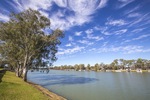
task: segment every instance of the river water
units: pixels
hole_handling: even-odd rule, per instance
[[[113,72],[95,72],[91,71],[89,72],[65,71],[51,70],[48,74],[39,72],[28,72],[28,81],[30,81],[39,84],[44,87],[55,93],[56,93],[68,99],[69,100],[150,100],[150,73],[146,73],[126,72],[117,73]]]

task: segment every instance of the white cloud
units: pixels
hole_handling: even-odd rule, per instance
[[[85,23],[87,23],[91,21],[92,20],[92,16],[91,15],[95,13],[96,10],[102,8],[106,6],[107,2],[107,0],[81,0],[83,1],[79,0],[53,0],[59,7],[63,7],[64,8],[68,11],[70,11],[74,13],[71,15],[67,15],[66,14],[65,19],[61,19],[57,16],[54,16],[50,17],[52,21],[51,20],[52,24],[52,28],[54,28],[54,29],[58,27],[61,29],[66,30],[67,30],[71,27],[75,26],[82,25]]]
[[[23,5],[25,4],[19,4],[21,3],[17,0],[15,0],[9,1],[7,0],[6,2],[14,8],[12,9],[16,9],[14,10],[19,12],[24,10]]]
[[[102,32],[102,34],[107,35],[113,35],[111,33],[106,31],[107,32]]]
[[[70,54],[76,53],[82,51],[85,47],[76,46],[76,47],[69,49],[63,49],[58,52],[57,55],[61,55]]]
[[[62,19],[61,20],[59,16],[55,16],[55,14],[53,14],[53,17],[52,15],[50,19],[51,23],[51,28],[53,29],[57,29],[58,28],[64,30],[68,30],[72,25],[73,27],[73,23],[75,22],[71,22],[71,19],[69,23],[67,20]]]
[[[128,45],[126,46],[122,46],[114,47],[116,46],[106,47],[102,46],[101,48],[97,48],[96,50],[96,48],[89,50],[92,51],[97,51],[95,52],[100,53],[107,52],[105,53],[110,52],[118,52],[126,54],[136,53],[143,52],[150,52],[150,49],[144,49],[143,46],[132,45]]]
[[[144,34],[146,35],[142,35],[136,38],[131,39],[133,40],[138,40],[148,37],[150,37],[150,34]]]
[[[109,0],[101,0],[99,4],[98,8],[102,8],[106,6],[108,1]],[[98,1],[99,1],[100,0],[98,0]]]
[[[37,10],[45,16],[50,18],[51,20],[51,28],[54,29],[59,28],[63,30],[67,30],[72,27],[75,26],[82,25],[91,21],[92,19],[92,13],[93,15],[96,11],[97,10],[102,8],[106,6],[108,0],[74,0],[13,0],[13,2],[9,1],[7,1],[11,6],[12,4],[13,9],[17,10],[18,12],[30,8]],[[52,13],[54,12],[48,13],[51,11],[51,7],[52,7],[54,3],[59,7],[60,7],[58,11],[59,12]],[[64,16],[64,8],[67,11],[73,13],[70,15],[65,15],[65,17],[63,18],[59,16]],[[61,9],[62,7],[63,9]]]
[[[134,8],[126,10],[124,13],[125,15],[128,14],[132,13],[140,9],[141,6],[139,5],[137,6],[134,7]]]
[[[137,33],[142,31],[147,28],[139,28],[137,29],[132,30],[133,33]]]
[[[126,6],[136,0],[117,0],[119,1],[119,5],[117,5],[117,8],[122,8]]]
[[[126,43],[131,41],[133,40],[126,40],[121,43]]]
[[[149,22],[149,17],[150,13],[147,13],[145,14],[141,17],[140,18],[136,18],[134,21],[130,22],[129,26],[127,27],[131,27],[135,25],[135,24],[139,24],[141,22],[145,22],[145,24],[148,20]]]
[[[89,29],[84,32],[88,35],[87,36],[86,38],[91,39],[93,39],[97,41],[103,40],[105,38],[98,36],[93,36],[92,32],[93,34],[93,29]]]
[[[96,9],[101,8],[106,6],[107,0],[81,0],[83,1],[79,0],[68,0],[68,6],[71,10],[75,12],[75,14],[84,15],[90,15],[94,13]]]
[[[96,51],[98,49],[95,48],[91,48],[93,49],[89,49],[89,51]]]
[[[127,29],[120,29],[122,30],[118,30],[114,32],[116,35],[120,35],[127,32]]]
[[[104,42],[102,46],[103,47],[105,47],[108,43],[109,42]]]
[[[109,20],[105,23],[106,25],[119,26],[126,25],[127,23],[123,20],[121,19],[117,20],[107,19]]]
[[[103,40],[105,38],[98,36],[93,36],[92,34],[88,34],[87,37],[88,39],[92,39],[98,41]]]
[[[5,15],[0,13],[0,20],[2,21],[6,21],[4,22],[9,21],[9,16]]]
[[[37,10],[42,9],[46,10],[50,8],[52,5],[52,1],[54,0],[28,0],[24,1],[26,0],[21,0],[21,3],[20,1],[19,3],[20,0],[15,0],[15,2],[18,1],[17,5],[18,3],[18,5],[21,4],[24,9],[33,8],[31,9]],[[21,6],[20,5],[20,7],[21,7]]]
[[[110,35],[112,34],[107,31],[108,29],[108,27],[107,26],[103,27],[99,26],[95,26],[94,29],[98,31],[101,31],[99,32],[105,35]]]
[[[106,32],[108,28],[107,26],[102,26],[104,27],[100,26],[95,26],[94,29],[101,32],[102,33]]]
[[[131,13],[126,17],[131,18],[140,17],[142,15],[139,13]]]
[[[101,31],[99,32],[105,35],[112,35],[113,32],[110,32],[109,28],[107,27],[109,26],[102,26],[104,27],[100,26],[96,26],[95,25],[94,30],[99,31]]]
[[[85,31],[86,34],[90,34],[93,33],[93,29],[89,29]]]
[[[69,41],[73,41],[73,37],[71,36],[69,36]]]
[[[76,37],[77,36],[81,36],[82,31],[78,32],[75,32]]]
[[[69,43],[64,46],[68,47],[73,46],[71,45],[73,44]]]
[[[107,35],[111,35],[115,34],[116,35],[120,35],[127,32],[127,29],[113,30],[115,29],[111,30],[108,30],[108,29],[107,25],[106,27],[94,27],[94,29],[100,31],[102,34]],[[116,25],[116,23],[119,24],[119,21],[118,23],[115,21],[109,23],[110,24]],[[107,23],[107,24],[108,24],[108,23]]]
[[[10,1],[6,1],[14,8],[12,9],[16,9],[14,10],[19,12],[30,8],[31,8],[35,10],[39,10],[40,12],[44,12],[41,10],[45,9],[43,10],[50,10],[51,5],[52,7],[53,0],[14,0]]]
[[[68,0],[53,0],[58,6],[63,7],[67,7],[67,4]]]
[[[86,40],[80,40],[77,42],[88,45],[93,45],[95,43],[91,42],[90,42]]]
[[[150,37],[150,34],[144,34],[146,35],[142,35],[136,38],[133,38],[129,40],[125,40],[123,43],[134,41],[139,40],[145,38]]]

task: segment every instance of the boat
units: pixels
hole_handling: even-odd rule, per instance
[[[121,72],[121,70],[115,70],[115,72]]]
[[[141,73],[142,73],[142,69],[137,69],[136,72]]]

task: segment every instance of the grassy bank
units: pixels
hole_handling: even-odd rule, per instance
[[[0,72],[1,83],[0,81],[0,100],[62,100],[64,99],[59,99],[60,97],[55,94],[54,94],[43,88],[39,86],[38,87],[32,84],[32,85],[23,81],[23,80],[15,76],[15,73],[7,71],[5,72],[6,71],[2,72],[4,73]],[[43,93],[43,91],[47,91],[47,94]]]

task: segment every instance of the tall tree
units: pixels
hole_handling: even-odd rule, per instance
[[[135,67],[138,68],[142,68],[144,65],[143,59],[139,58],[138,58],[135,64]]]
[[[50,20],[44,16],[39,13],[38,11],[30,9],[29,9],[25,11],[17,14],[13,14],[10,16],[10,20],[7,22],[1,22],[0,25],[0,41],[2,42],[0,46],[0,54],[6,59],[14,66],[17,71],[16,72],[20,71],[20,77],[23,73],[23,78],[25,82],[27,79],[27,73],[28,69],[34,66],[39,67],[45,66],[49,64],[50,65],[55,61],[57,60],[55,55],[57,52],[57,45],[59,45],[61,43],[59,39],[63,37],[63,33],[62,31],[58,29],[51,31],[51,33],[45,30],[50,30]]]
[[[94,67],[94,70],[97,71],[99,70],[99,64],[97,62]]]
[[[87,72],[88,71],[92,68],[90,68],[90,64],[88,64],[86,68]]]
[[[78,64],[75,64],[74,67],[75,70],[78,71],[80,70],[78,69],[80,69]]]

